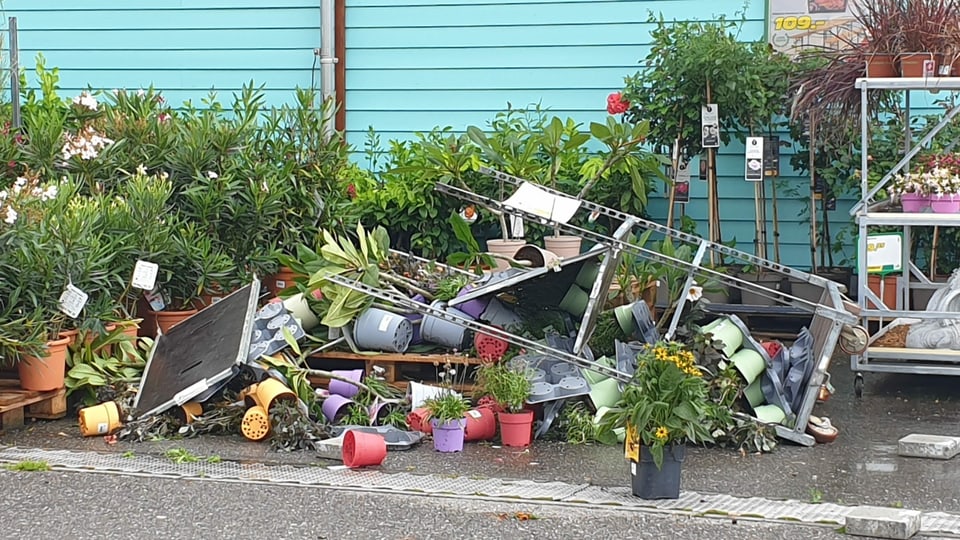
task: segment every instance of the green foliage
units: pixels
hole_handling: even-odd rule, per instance
[[[127,386],[138,384],[146,364],[146,359],[153,345],[153,341],[149,338],[132,339],[123,333],[124,328],[119,326],[110,332],[99,334],[88,340],[78,339],[71,348],[67,360],[67,371],[65,383],[69,395],[80,391],[84,405],[95,405],[98,401],[97,393],[100,388],[111,387],[118,391]]]
[[[331,282],[327,278],[334,275],[373,287],[379,286],[380,274],[379,264],[385,261],[389,250],[389,239],[385,230],[379,227],[368,234],[359,223],[356,230],[357,245],[349,238],[345,236],[334,237],[329,231],[322,231],[323,244],[320,249],[319,256],[313,259],[308,269],[312,271],[309,283],[310,290],[320,289],[323,293],[325,310],[321,323],[329,327],[341,327],[347,324],[370,305],[371,299],[368,295]],[[310,250],[304,249],[300,250],[306,254]]]
[[[492,268],[496,266],[496,261],[490,254],[482,252],[470,229],[470,225],[457,212],[450,214],[448,221],[454,232],[455,236],[461,245],[465,247],[465,251],[460,251],[449,254],[446,260],[447,264],[473,271],[480,276],[483,270]]]
[[[439,279],[435,294],[435,300],[446,301],[455,298],[460,291],[469,283],[469,278],[461,274],[452,274]]]
[[[775,52],[763,41],[745,42],[739,35],[745,19],[730,21],[721,16],[710,22],[693,21],[685,22],[667,21],[650,15],[648,22],[658,25],[651,33],[654,42],[640,72],[625,78],[623,97],[632,104],[626,116],[632,122],[650,121],[649,140],[658,148],[671,148],[677,139],[688,157],[701,153],[701,106],[709,102],[718,104],[721,141],[728,143],[732,134],[742,140],[745,132],[766,131],[788,107],[787,88],[791,66],[787,58]]]
[[[480,393],[489,395],[510,412],[516,413],[521,411],[531,391],[531,384],[525,367],[512,367],[502,361],[497,363],[483,365],[476,371],[476,382]]]
[[[470,406],[469,402],[451,389],[448,388],[443,390],[439,396],[428,399],[424,402],[424,406],[428,409],[431,418],[442,424],[463,419],[465,413],[469,410]]]
[[[560,417],[559,427],[564,433],[565,441],[570,444],[586,444],[593,443],[616,444],[616,437],[611,431],[601,429],[600,425],[595,422],[593,416],[582,401],[567,402],[563,407]]]
[[[589,340],[589,345],[595,356],[613,356],[615,353],[615,341],[625,342],[629,340],[628,336],[624,335],[623,331],[617,321],[613,310],[608,310],[600,313],[597,320],[595,328]]]
[[[23,472],[44,472],[52,470],[49,464],[45,461],[35,461],[27,460],[5,465],[4,468],[10,471]]]

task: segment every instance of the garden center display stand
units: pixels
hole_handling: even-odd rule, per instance
[[[931,282],[911,259],[911,235],[913,227],[960,227],[960,214],[906,213],[889,205],[889,201],[878,202],[875,197],[884,190],[896,174],[909,169],[910,160],[960,114],[960,104],[947,109],[939,123],[933,125],[915,145],[907,132],[905,156],[872,188],[867,184],[869,161],[869,131],[877,127],[870,125],[868,94],[878,91],[903,91],[906,115],[909,120],[911,91],[960,91],[960,78],[862,78],[855,82],[861,94],[861,200],[849,212],[855,217],[859,232],[858,265],[859,305],[861,311],[862,325],[875,324],[880,327],[865,350],[851,356],[851,369],[856,372],[855,390],[859,398],[862,392],[862,372],[950,375],[960,375],[960,366],[956,362],[960,354],[958,350],[876,346],[877,339],[901,325],[937,319],[944,326],[960,325],[960,312],[929,311],[922,306],[917,310],[910,310],[911,291],[936,289],[945,285]],[[889,298],[884,302],[877,293],[871,290],[867,282],[871,264],[868,260],[868,230],[875,226],[899,227],[902,232],[900,260],[891,276],[896,293],[893,306]]]

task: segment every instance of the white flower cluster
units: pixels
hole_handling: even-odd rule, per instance
[[[901,195],[905,193],[913,193],[924,196],[935,196],[960,194],[960,177],[948,168],[936,167],[930,170],[919,173],[908,173],[895,175],[892,185],[887,189],[891,196]]]
[[[73,98],[73,103],[88,109],[92,111],[97,111],[98,107],[98,103],[95,97],[88,92],[84,91],[79,95]]]
[[[19,176],[12,187],[12,193],[5,190],[0,190],[0,212],[3,216],[3,221],[11,225],[17,222],[19,215],[13,204],[14,200],[21,199],[25,194],[44,201],[50,200],[56,197],[58,193],[58,189],[56,185],[51,184],[44,188],[40,186],[34,181],[30,181],[26,178]]]
[[[101,150],[115,141],[101,135],[91,126],[86,126],[73,137],[68,132],[65,136],[66,140],[62,150],[62,155],[64,160],[68,160],[75,156],[79,156],[82,160],[90,160],[96,158]]]

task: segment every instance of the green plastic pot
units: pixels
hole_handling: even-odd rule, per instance
[[[630,336],[634,334],[636,330],[635,321],[633,315],[633,303],[630,303],[614,308],[614,314],[620,328],[626,336]]]
[[[727,317],[720,317],[702,328],[703,332],[712,334],[713,339],[722,341],[724,345],[723,352],[729,358],[740,348],[744,340],[743,332],[732,320]]]
[[[744,391],[744,395],[751,407],[755,409],[764,403],[765,399],[762,391],[762,387],[759,378],[747,386]]]
[[[743,377],[748,385],[754,383],[763,372],[766,367],[764,359],[759,353],[753,350],[744,348],[738,351],[729,357],[731,361]]]
[[[568,290],[559,304],[559,308],[578,318],[583,316],[589,301],[589,294],[580,287],[574,284]]]
[[[780,424],[786,420],[786,415],[782,409],[776,405],[766,404],[754,408],[755,417],[762,422],[769,424]]]
[[[621,394],[618,381],[612,378],[608,378],[597,383],[590,383],[590,389],[589,396],[595,408],[599,409],[603,407],[613,407],[619,401]]]

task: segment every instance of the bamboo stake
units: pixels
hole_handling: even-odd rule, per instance
[[[929,278],[932,282],[935,278],[937,263],[937,256],[939,232],[939,226],[934,226],[932,243],[931,248]],[[908,245],[906,248],[910,249]]]
[[[676,172],[679,165],[679,155],[680,151],[679,144],[681,139],[681,135],[684,127],[684,118],[680,118],[678,134],[672,153],[672,165],[674,173],[674,180],[676,177]],[[673,229],[676,193],[676,183],[672,182],[671,186],[669,202],[667,226]]]
[[[780,239],[779,220],[777,194],[777,184],[778,176],[773,176],[771,185],[772,201],[773,223],[774,262],[780,263]]]

